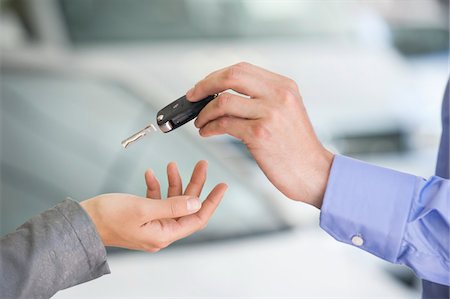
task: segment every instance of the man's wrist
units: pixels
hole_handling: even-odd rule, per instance
[[[324,148],[323,149],[322,153],[315,159],[313,173],[311,183],[311,187],[312,193],[311,200],[310,204],[320,209],[321,209],[323,202],[325,191],[327,187],[328,180],[330,172],[334,157],[333,153]]]

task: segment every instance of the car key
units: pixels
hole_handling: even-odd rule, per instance
[[[205,98],[199,101],[195,102],[191,102],[187,100],[185,95],[184,95],[159,111],[157,115],[157,123],[159,127],[162,132],[166,133],[170,132],[197,117],[201,110],[211,101],[217,97],[217,95],[212,95]]]
[[[126,148],[131,144],[140,139],[148,134],[152,133],[157,131],[156,127],[152,124],[147,125],[145,128],[134,134],[129,137],[121,142],[122,146],[125,148]]]
[[[176,100],[165,107],[158,112],[156,119],[158,126],[162,132],[167,133],[172,131],[197,117],[201,110],[211,101],[217,97],[217,93],[196,102],[191,102],[187,100],[185,95]],[[145,127],[145,128],[122,141],[121,145],[125,148],[134,142],[151,133],[157,131],[155,126],[152,123]]]

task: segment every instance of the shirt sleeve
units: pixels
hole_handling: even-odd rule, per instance
[[[321,212],[320,224],[323,229],[339,241],[354,245],[379,257],[393,263],[403,264],[411,268],[420,278],[446,285],[450,284],[449,240],[450,214],[449,206],[450,200],[450,185],[449,180],[434,176],[427,180],[423,178],[376,166],[343,156],[336,155],[332,166]]]
[[[62,289],[94,279],[110,272],[106,260],[106,251],[93,223],[89,217],[77,202],[70,200],[66,200],[53,208],[29,220],[15,231],[5,236],[0,239],[1,268],[0,275],[0,292],[3,298],[49,298]]]

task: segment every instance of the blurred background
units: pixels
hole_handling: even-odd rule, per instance
[[[218,182],[226,181],[230,188],[222,204],[206,229],[155,254],[108,249],[112,275],[57,293],[56,298],[140,297],[171,298],[203,297],[330,298],[420,298],[420,285],[414,275],[404,267],[391,265],[353,247],[339,243],[318,228],[319,210],[288,200],[271,186],[242,145],[228,137],[200,138],[191,123],[169,134],[156,134],[124,150],[120,144],[123,139],[154,120],[157,111],[186,92],[193,84],[212,71],[244,60],[296,79],[319,138],[330,150],[380,165],[426,177],[433,175],[440,132],[440,106],[448,74],[449,28],[449,0],[310,1],[214,0],[1,0],[0,29],[0,82],[1,234],[6,234],[34,215],[47,209],[69,196],[80,201],[102,193],[115,192],[145,195],[144,170],[153,168],[165,189],[165,166],[170,161],[177,161],[183,178],[187,180],[196,162],[201,159],[209,160],[209,173],[205,194]]]

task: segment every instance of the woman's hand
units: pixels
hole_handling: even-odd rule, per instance
[[[170,163],[167,168],[169,186],[166,200],[161,200],[161,194],[159,182],[150,169],[144,174],[147,187],[147,198],[126,194],[103,194],[82,202],[81,204],[93,221],[105,246],[113,246],[155,252],[166,247],[175,241],[185,237],[205,227],[221,200],[227,188],[226,184],[218,184],[210,193],[202,204],[199,199],[206,177],[207,161],[200,161],[196,165],[189,183],[183,193],[182,182],[175,163]]]

